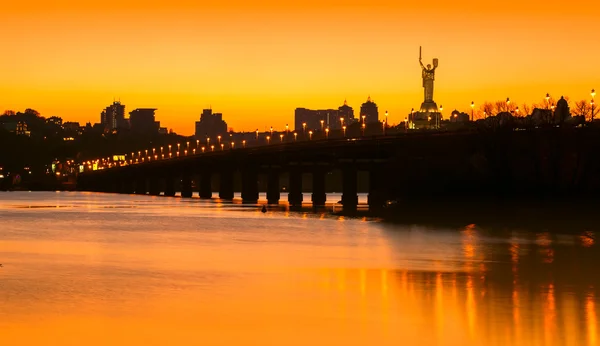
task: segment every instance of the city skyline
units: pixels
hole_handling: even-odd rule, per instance
[[[566,7],[555,1],[535,1],[526,4],[508,3],[471,4],[465,0],[451,6],[435,0],[426,7],[412,4],[398,5],[377,0],[367,6],[351,1],[308,2],[302,5],[272,4],[263,0],[251,5],[233,1],[221,4],[198,4],[183,2],[173,5],[127,1],[123,3],[77,4],[66,0],[52,4],[10,3],[0,33],[7,50],[15,53],[0,56],[0,70],[5,80],[1,87],[0,111],[34,108],[46,117],[59,116],[68,121],[96,122],[99,110],[116,97],[131,108],[159,108],[157,116],[167,127],[185,135],[191,135],[202,110],[211,107],[221,112],[235,131],[252,131],[293,123],[294,108],[322,109],[337,106],[345,100],[357,110],[370,94],[382,111],[388,110],[390,123],[399,123],[423,101],[417,48],[423,45],[423,59],[440,58],[441,67],[436,74],[436,102],[444,106],[444,115],[454,110],[469,111],[471,100],[478,104],[509,98],[517,104],[541,102],[547,92],[556,99],[563,95],[573,100],[588,99],[600,69],[591,59],[600,49],[592,43],[594,2],[578,1]],[[418,24],[424,16],[435,19],[436,25]],[[121,25],[107,25],[106,18],[112,18]],[[23,25],[25,19],[34,24]]]

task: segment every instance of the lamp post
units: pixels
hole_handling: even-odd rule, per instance
[[[210,137],[207,137],[207,147],[211,146],[210,145]]]
[[[366,125],[364,122],[361,127],[362,129],[362,134],[363,138],[365,135]]]
[[[385,120],[386,126],[387,128],[388,120],[388,112],[386,109],[385,116]]]
[[[210,147],[212,152],[213,151],[214,153],[214,145],[211,145]]]
[[[172,145],[170,144],[168,145],[169,151],[169,153],[171,153],[171,149]]]
[[[346,134],[346,126],[345,125],[342,127],[343,131],[343,135],[345,138]]]
[[[266,136],[267,144],[270,144],[270,141],[271,137],[270,136]]]
[[[220,135],[217,136],[218,142],[218,144],[221,144],[221,140],[222,136]]]
[[[591,105],[591,119],[593,123],[594,117],[594,98],[596,93],[594,88],[593,90],[592,88],[591,93],[592,98]]]
[[[294,141],[297,141],[297,132],[292,133],[294,134]]]
[[[235,143],[233,142],[231,142],[231,149],[234,149]]]
[[[203,154],[205,151],[205,147],[203,146],[201,149]]]
[[[259,135],[259,131],[257,128],[256,133],[256,140],[258,140]]]
[[[285,125],[286,131],[286,135],[289,134],[289,125],[287,124]]]
[[[224,149],[224,143],[221,143],[220,145],[221,147],[222,152]]]
[[[303,135],[305,139],[306,137],[306,122],[304,122],[302,123],[303,131]]]
[[[313,132],[311,129],[309,132],[309,140],[312,140],[312,136]]]
[[[362,118],[363,125],[365,123],[366,115],[363,115],[361,116]]]
[[[342,117],[340,117],[340,127],[342,127],[344,123],[344,118]]]
[[[329,131],[330,131],[329,127],[325,129],[326,137],[326,139],[328,139]]]
[[[284,135],[282,134],[280,134],[280,141],[283,142]]]
[[[199,140],[196,140],[196,149],[200,148],[199,147]]]
[[[320,120],[321,126],[321,132],[323,132],[324,128],[324,120]]]
[[[473,100],[471,103],[472,112],[471,117],[471,121],[474,121],[474,107],[475,105]]]
[[[244,149],[246,146],[246,140],[242,140],[242,145]]]
[[[180,143],[177,143],[177,149],[179,152],[180,148]]]

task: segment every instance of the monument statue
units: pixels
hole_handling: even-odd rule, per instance
[[[419,61],[422,68],[422,74],[424,93],[424,104],[434,103],[433,98],[433,91],[435,76],[435,71],[438,66],[438,59],[436,58],[433,59],[433,68],[430,63],[424,66],[422,62],[421,48],[420,46]]]

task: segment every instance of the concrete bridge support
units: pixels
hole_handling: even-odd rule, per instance
[[[233,170],[228,167],[223,169],[220,173],[219,186],[219,198],[229,200],[233,199],[234,195],[233,187],[234,183],[234,177]]]
[[[288,201],[291,206],[301,206],[303,201],[302,188],[302,171],[297,168],[292,168],[289,172],[289,186]]]
[[[167,174],[164,178],[164,196],[168,196],[171,197],[175,196],[175,182],[174,178],[171,174]]]
[[[325,180],[327,172],[323,167],[317,167],[313,170],[312,189],[312,196],[311,196],[313,207],[325,206],[326,201],[326,193]]]
[[[357,184],[357,170],[355,166],[350,165],[342,167],[342,187],[343,185],[342,198],[343,210],[347,212],[351,212],[356,211],[358,203]]]
[[[148,184],[148,189],[149,195],[155,196],[159,196],[161,192],[160,180],[159,177],[155,176],[151,176],[149,179]]]
[[[199,194],[200,198],[204,199],[208,199],[212,198],[212,190],[211,179],[212,175],[210,171],[203,171],[200,173],[199,186]]]
[[[256,203],[259,197],[258,184],[258,171],[252,167],[248,167],[242,171],[242,192],[241,196],[243,201],[246,202]]]
[[[186,198],[191,198],[193,194],[192,187],[192,176],[190,172],[188,171],[184,171],[181,180],[181,197]]]
[[[387,175],[384,167],[380,166],[376,166],[371,168],[369,172],[369,183],[368,204],[370,210],[379,210],[383,208],[385,204],[387,197],[387,192],[390,187],[387,181]]]
[[[268,204],[278,204],[280,199],[280,190],[279,181],[280,173],[279,169],[272,169],[268,171],[267,184],[267,198]]]
[[[147,189],[146,184],[146,177],[142,175],[143,176],[136,177],[135,180],[135,185],[134,190],[135,188],[135,194],[140,195],[145,195],[147,191],[145,190]]]
[[[135,189],[134,188],[133,181],[127,178],[121,177],[120,184],[120,193],[125,194],[133,194]]]

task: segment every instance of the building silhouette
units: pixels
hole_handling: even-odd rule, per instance
[[[313,110],[304,108],[296,108],[295,113],[294,125],[295,131],[304,131],[304,124],[306,124],[306,130],[321,130],[322,128],[341,129],[342,125],[342,117],[343,119],[343,125],[347,126],[355,122],[353,107],[348,106],[345,100],[344,104],[336,109]]]
[[[360,119],[362,122],[362,117],[365,116],[365,123],[375,123],[379,122],[378,116],[379,116],[377,104],[372,101],[370,96],[369,96],[366,102],[361,105],[361,109],[360,112],[361,119]]]
[[[196,139],[204,139],[207,137],[215,137],[219,135],[224,136],[227,132],[227,124],[222,117],[222,113],[213,113],[211,109],[204,109],[200,117],[200,121],[196,122],[195,135]]]
[[[135,133],[140,134],[145,134],[149,135],[158,134],[160,126],[160,122],[155,121],[155,108],[139,108],[134,110],[129,113],[130,130]]]
[[[104,132],[112,132],[119,129],[128,128],[128,124],[125,118],[125,106],[118,101],[114,101],[113,104],[105,108],[101,113],[101,124],[104,129]]]

